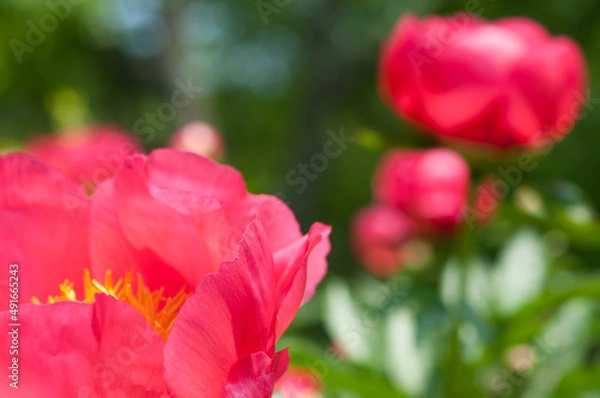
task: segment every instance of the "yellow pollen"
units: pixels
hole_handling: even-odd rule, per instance
[[[51,304],[62,301],[69,301],[91,303],[95,301],[94,295],[100,293],[112,296],[119,300],[126,302],[139,312],[156,331],[165,339],[169,333],[180,309],[189,296],[193,293],[185,293],[185,286],[173,297],[168,298],[164,297],[164,286],[153,292],[143,283],[142,275],[127,272],[123,278],[114,283],[111,271],[106,272],[103,284],[91,278],[89,270],[84,269],[84,300],[78,300],[73,283],[67,279],[60,286],[60,294],[56,296],[49,296],[47,302]],[[33,297],[32,301],[36,304],[42,304],[38,298]]]

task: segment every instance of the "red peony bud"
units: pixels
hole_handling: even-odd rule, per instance
[[[414,236],[417,230],[417,225],[396,208],[384,205],[372,205],[359,211],[354,218],[352,232],[352,245],[356,255],[368,271],[377,276],[384,277],[392,275],[405,264],[402,248],[402,245]]]
[[[452,150],[446,149],[432,149],[430,150],[394,150],[387,154],[381,162],[374,176],[373,183],[374,194],[377,200],[397,208],[416,221],[424,230],[434,233],[451,233],[460,225],[464,218],[467,204],[470,179],[469,167],[463,158]]]
[[[408,120],[424,127],[441,140],[459,144],[477,144],[499,149],[538,148],[558,141],[571,129],[587,99],[587,72],[583,55],[578,45],[568,37],[553,37],[538,23],[526,18],[511,18],[490,22],[463,13],[447,18],[433,16],[418,20],[413,14],[402,17],[383,48],[380,65],[380,91],[393,108]]]

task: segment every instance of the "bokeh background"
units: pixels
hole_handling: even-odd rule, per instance
[[[0,10],[0,148],[15,148],[34,136],[74,126],[100,122],[116,123],[143,139],[147,150],[165,145],[173,131],[190,120],[207,120],[223,133],[228,147],[226,161],[242,171],[252,192],[275,193],[288,202],[305,229],[316,219],[334,226],[329,279],[344,286],[359,282],[363,291],[381,282],[369,278],[352,256],[348,236],[352,213],[371,200],[370,178],[381,153],[393,146],[428,146],[433,144],[410,129],[379,98],[376,81],[379,47],[403,12],[448,14],[465,9],[469,1],[431,0],[196,0],[84,0],[62,1],[2,0]],[[524,225],[547,247],[558,248],[552,258],[572,278],[580,272],[593,272],[600,259],[600,229],[595,222],[594,210],[600,203],[600,132],[600,92],[597,85],[600,69],[600,2],[593,0],[480,0],[483,17],[491,19],[522,14],[539,21],[555,34],[568,34],[582,45],[589,64],[591,90],[587,111],[572,133],[543,159],[533,172],[525,176],[525,184],[536,188],[535,199],[558,205],[560,212],[544,219],[507,205],[497,222],[479,236],[484,252],[492,259],[510,239],[527,240],[516,231]],[[438,396],[446,386],[446,396],[550,396],[591,398],[600,396],[599,344],[596,306],[587,321],[591,335],[581,357],[560,359],[538,381],[553,386],[538,395],[527,395],[516,381],[509,395],[481,387],[484,395],[469,395],[470,383],[487,384],[487,366],[503,368],[516,340],[532,341],[527,333],[499,345],[493,338],[485,362],[467,371],[451,361],[441,372],[421,377],[429,387],[419,389],[364,359],[355,368],[338,370],[323,375],[331,396],[400,396],[404,394]],[[290,335],[310,340],[311,345],[300,356],[316,350],[315,358],[298,360],[304,364],[317,364],[336,332],[322,320],[328,294],[323,292],[300,316]],[[289,173],[322,151],[326,141],[342,131],[355,140],[304,188],[290,182]],[[156,128],[156,136],[148,141],[135,125],[168,102],[180,81],[203,87],[192,102]],[[354,392],[339,392],[352,383],[382,385],[379,391],[358,386]],[[461,379],[464,389],[445,385],[439,374]],[[438,309],[429,309],[423,323],[437,324]],[[407,365],[409,374],[420,366],[405,348]],[[526,316],[522,319],[524,328],[534,328],[541,320]],[[32,29],[44,25],[48,31],[31,41]],[[54,10],[65,17],[54,25],[47,18]],[[510,326],[496,322],[497,331]],[[397,283],[416,283],[412,277]]]

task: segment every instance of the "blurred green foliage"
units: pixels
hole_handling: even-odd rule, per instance
[[[13,148],[37,134],[92,122],[111,122],[140,135],[136,126],[170,100],[178,82],[189,82],[204,89],[192,102],[155,130],[156,136],[144,143],[148,150],[162,146],[179,126],[191,120],[206,120],[220,128],[228,143],[228,161],[243,172],[252,191],[279,194],[296,213],[305,230],[315,219],[333,225],[330,283],[300,315],[289,337],[308,336],[313,340],[292,345],[296,361],[308,365],[321,362],[329,339],[336,337],[335,325],[320,322],[323,307],[346,307],[349,301],[366,308],[381,308],[360,295],[362,290],[378,291],[381,282],[367,278],[352,256],[347,236],[352,213],[371,200],[370,177],[380,155],[391,146],[427,146],[433,143],[414,133],[381,102],[377,92],[376,76],[379,46],[403,12],[448,14],[466,9],[467,1],[441,0],[266,0],[262,2],[235,0],[65,0],[59,1],[3,0],[0,9],[0,147]],[[408,364],[384,363],[373,347],[364,350],[352,364],[336,360],[324,380],[334,395],[345,389],[366,397],[404,396],[390,385],[406,385],[425,396],[546,396],[590,398],[599,396],[600,348],[598,319],[600,231],[594,216],[600,200],[599,170],[600,78],[600,2],[593,0],[480,0],[483,18],[523,15],[538,20],[554,33],[571,35],[582,45],[590,65],[591,93],[586,113],[569,136],[524,177],[524,186],[532,187],[538,210],[523,205],[522,195],[511,196],[494,225],[462,241],[477,244],[484,279],[501,280],[494,272],[505,276],[505,285],[487,288],[489,294],[505,293],[525,275],[524,257],[516,253],[544,253],[530,261],[543,263],[528,299],[496,310],[478,308],[482,299],[455,298],[452,305],[437,293],[447,279],[428,278],[427,269],[439,271],[448,258],[451,244],[441,244],[431,265],[424,271],[409,271],[399,276],[400,290],[410,298],[392,303],[369,333],[394,331],[391,342],[372,335],[368,341],[388,343],[402,353],[411,347],[396,331],[426,339],[425,352],[406,352]],[[573,326],[575,339],[569,339],[569,329],[557,331],[570,350],[550,353],[524,384],[510,367],[510,355],[553,327],[560,329],[561,321]],[[301,185],[288,175],[323,150],[326,141],[342,131],[355,139],[313,179]],[[508,385],[511,394],[489,391],[495,380]],[[467,282],[469,270],[458,268],[454,277]],[[428,385],[425,390],[414,389],[419,382]],[[63,16],[52,25],[52,14]],[[527,247],[513,248],[519,242]]]

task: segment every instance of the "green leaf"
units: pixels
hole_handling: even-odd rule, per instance
[[[500,327],[503,333],[503,346],[530,340],[535,336],[541,333],[543,325],[542,321],[556,311],[565,303],[575,298],[588,298],[597,299],[600,295],[600,275],[596,274],[578,278],[573,281],[565,281],[564,285],[559,288],[546,291],[535,300],[525,306],[511,318],[502,323]]]
[[[462,272],[457,260],[451,257],[444,267],[441,275],[440,290],[440,296],[443,304],[449,308],[457,308],[460,304],[461,300],[462,284],[463,277]]]
[[[340,346],[344,353],[351,359],[356,362],[363,363],[368,363],[372,361],[375,355],[372,348],[370,336],[374,333],[373,328],[368,326],[365,321],[365,312],[361,313],[360,308],[354,301],[349,286],[342,280],[336,279],[330,281],[326,286],[325,290],[324,309],[324,321],[326,330],[333,341]]]
[[[563,305],[557,314],[547,326],[536,343],[536,348],[533,359],[536,370],[523,396],[525,398],[533,398],[541,396],[551,396],[564,376],[578,367],[582,362],[587,349],[590,335],[590,328],[596,306],[592,300],[574,299]]]
[[[542,242],[536,232],[527,228],[519,230],[502,251],[493,274],[493,279],[495,299],[494,301],[496,310],[500,315],[509,316],[515,313],[526,304],[534,299],[542,292],[547,273],[547,262]]]
[[[283,345],[289,345],[291,361],[294,364],[312,369],[316,376],[320,378],[325,387],[327,397],[350,397],[407,398],[407,396],[397,391],[389,381],[382,375],[375,372],[369,368],[351,364],[336,355],[329,349],[324,349],[311,342],[301,339],[288,337],[282,340]]]
[[[404,391],[413,395],[422,395],[427,389],[427,384],[430,379],[434,364],[435,340],[418,328],[416,314],[408,308],[399,308],[394,311],[386,321],[386,338],[387,348],[384,354],[386,358],[386,371],[395,384]]]

